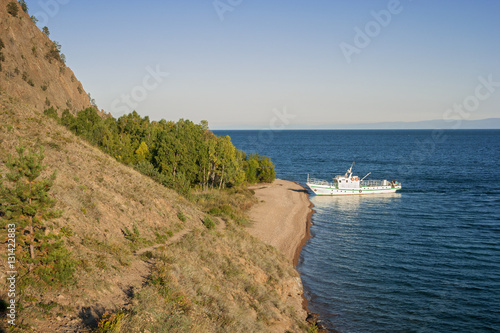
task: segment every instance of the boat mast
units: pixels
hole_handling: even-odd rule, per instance
[[[352,169],[355,163],[354,161],[351,166],[347,171],[347,172],[346,176],[348,173],[348,178],[351,178],[352,176]]]

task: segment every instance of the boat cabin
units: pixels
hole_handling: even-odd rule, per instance
[[[334,185],[339,189],[345,189],[360,188],[360,180],[358,176],[356,176],[348,177],[348,175],[342,176],[337,175],[333,180],[334,180]]]

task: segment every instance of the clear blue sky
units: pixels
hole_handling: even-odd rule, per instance
[[[500,82],[500,0],[442,0],[341,1],[333,0],[218,0],[219,10],[215,8],[213,0],[122,1],[28,0],[29,12],[50,28],[50,38],[59,42],[70,66],[100,107],[116,116],[134,110],[153,119],[188,119],[198,122],[205,118],[214,129],[228,128],[313,127],[317,125],[388,121],[413,121],[448,118],[480,119],[500,116],[500,83],[487,87],[477,78]],[[462,105],[469,102],[469,112],[447,111],[456,104]],[[290,115],[280,118],[275,113],[284,114]],[[149,73],[159,71],[156,77]]]

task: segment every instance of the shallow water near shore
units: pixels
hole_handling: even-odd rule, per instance
[[[315,131],[214,131],[218,135],[229,135],[236,147],[248,153],[255,152],[271,157],[276,166],[277,177],[305,184],[308,172],[312,177],[327,179],[344,173],[355,160],[354,173],[362,177],[370,171],[369,179],[396,179],[403,184],[402,192],[393,195],[340,197],[310,197],[315,209],[311,231],[313,236],[303,248],[297,268],[301,275],[310,310],[319,313],[328,326],[341,332],[457,332],[500,332],[500,130],[451,130],[442,132],[423,130],[354,131],[320,130]]]

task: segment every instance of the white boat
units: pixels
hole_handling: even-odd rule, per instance
[[[319,196],[353,195],[377,194],[388,193],[393,193],[402,188],[401,184],[394,180],[393,181],[383,180],[365,180],[366,177],[371,174],[371,172],[361,179],[357,176],[353,176],[352,173],[353,163],[344,176],[337,175],[333,180],[333,182],[329,182],[324,180],[311,178],[308,177],[306,184],[313,192],[315,194]]]

